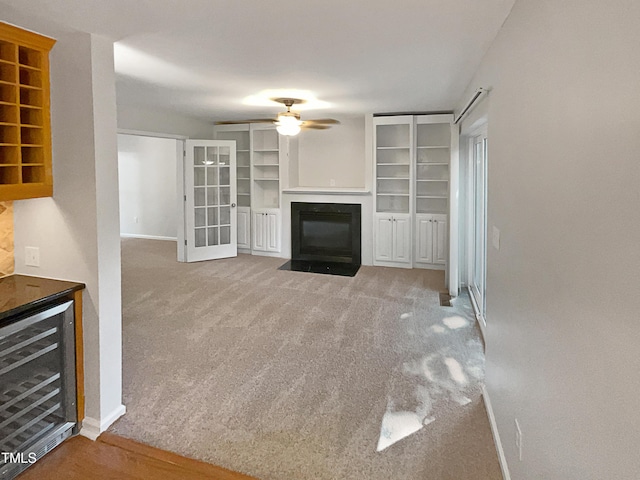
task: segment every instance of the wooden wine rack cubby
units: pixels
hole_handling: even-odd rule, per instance
[[[0,201],[52,196],[53,188],[51,157],[50,101],[49,68],[49,52],[55,43],[53,39],[0,22]]]

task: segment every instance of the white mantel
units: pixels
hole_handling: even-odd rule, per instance
[[[282,191],[283,194],[298,195],[360,195],[364,196],[371,195],[371,190],[366,188],[348,187],[292,187]]]
[[[290,187],[282,191],[282,256],[289,259],[291,255],[291,202],[361,204],[361,209],[362,265],[373,265],[373,199],[370,189],[353,187]]]

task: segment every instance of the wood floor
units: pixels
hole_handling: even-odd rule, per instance
[[[69,480],[151,480],[155,479],[166,480],[256,480],[251,477],[155,448],[110,433],[104,433],[94,442],[80,435],[66,441],[44,457],[18,477],[18,480],[64,479]]]

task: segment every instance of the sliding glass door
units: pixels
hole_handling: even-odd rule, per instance
[[[485,324],[486,298],[486,263],[487,241],[487,140],[486,128],[473,135],[470,143],[469,174],[470,199],[469,206],[470,213],[468,239],[470,240],[469,285],[481,321]]]

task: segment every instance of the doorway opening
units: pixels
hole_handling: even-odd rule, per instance
[[[150,135],[118,131],[118,168],[120,219],[120,236],[124,237],[176,241],[178,236],[178,210],[176,176],[178,165],[178,151],[181,155],[183,141],[177,137]]]

